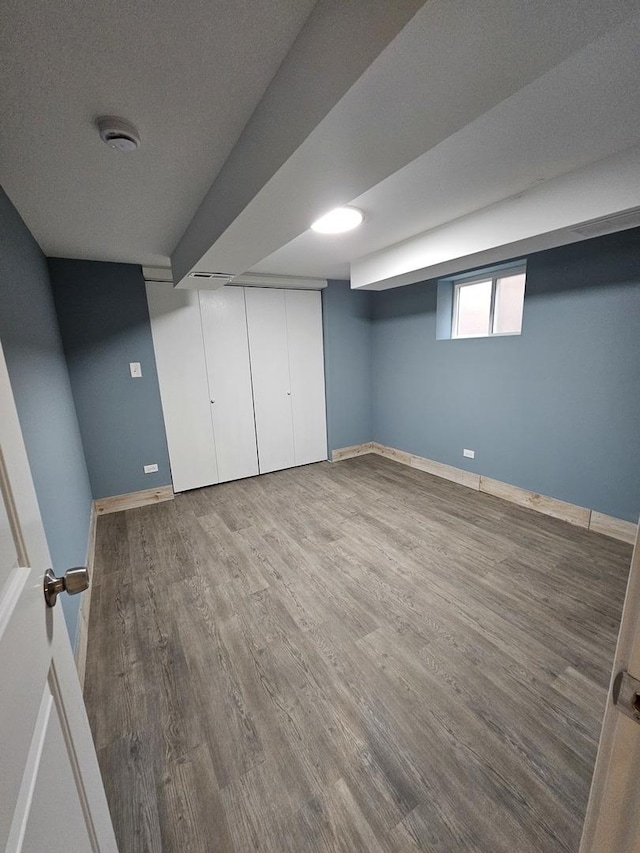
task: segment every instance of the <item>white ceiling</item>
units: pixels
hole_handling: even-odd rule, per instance
[[[0,182],[47,255],[164,264],[312,10],[315,0],[51,0],[34,5],[23,0],[3,0],[0,37]],[[122,116],[137,125],[143,144],[135,154],[119,155],[102,144],[92,122],[101,114]]]
[[[252,198],[238,206],[223,232],[213,227],[210,213],[235,194],[216,180],[207,194],[207,204],[195,216],[172,257],[175,279],[181,284],[189,269],[222,271],[239,275],[247,270],[285,274],[346,275],[348,262],[432,225],[525,189],[537,177],[548,178],[635,143],[640,125],[634,81],[640,69],[627,29],[637,31],[639,0],[535,0],[514,4],[512,0],[429,0],[421,8]],[[305,234],[311,222],[333,205],[372,201],[367,220],[357,234],[321,243]],[[630,64],[618,79],[616,55],[619,45]],[[243,160],[235,159],[236,179],[243,175]],[[418,159],[414,170],[406,179],[402,170]],[[487,146],[497,147],[502,159],[494,158]],[[482,118],[498,107],[498,118]],[[542,79],[567,62],[555,77]],[[254,156],[260,156],[260,147],[254,139]],[[519,122],[525,121],[525,133],[519,133]],[[608,70],[610,60],[616,66],[611,75]],[[393,213],[384,213],[388,201]]]
[[[35,13],[21,0],[4,0],[0,40],[0,181],[47,254],[165,266],[171,256],[177,281],[191,269],[345,279],[353,263],[517,195],[525,207],[530,193],[640,144],[640,0],[475,0],[261,0],[155,0],[47,0]],[[92,122],[101,114],[118,114],[138,125],[143,144],[134,155],[117,155],[100,142]],[[331,206],[350,202],[366,211],[365,225],[351,234],[330,237],[307,231],[310,222]]]
[[[308,230],[255,265],[252,271],[271,274],[304,275],[332,278],[348,278],[352,261],[523,192],[552,179],[640,144],[640,99],[638,46],[640,42],[640,15],[581,50],[369,190],[349,202],[366,212],[367,220],[361,228],[345,235],[321,235]]]
[[[351,287],[381,290],[433,279],[515,258],[600,235],[640,225],[640,145],[613,156],[537,185],[524,192],[352,261],[350,267]]]

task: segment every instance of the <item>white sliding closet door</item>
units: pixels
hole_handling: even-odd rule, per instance
[[[218,291],[199,291],[202,329],[207,367],[211,411],[218,469],[219,482],[223,482],[258,475],[258,465],[247,330],[244,287],[225,287]]]
[[[219,482],[208,390],[207,373],[204,355],[198,295],[197,291],[177,290],[170,284],[158,284],[148,283],[147,296],[168,445],[174,491],[178,492]]]
[[[286,314],[284,290],[254,287],[245,289],[254,401],[255,417],[260,472],[264,473],[295,466],[295,460]]]
[[[326,412],[321,295],[319,291],[287,290],[285,294],[288,340],[289,362],[295,456],[295,465],[303,465],[327,459]]]

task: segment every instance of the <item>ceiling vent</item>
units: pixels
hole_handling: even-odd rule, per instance
[[[640,208],[635,208],[630,210],[593,220],[582,224],[571,229],[574,233],[587,238],[595,237],[640,226]]]
[[[137,129],[130,123],[123,119],[109,116],[102,116],[95,121],[102,141],[109,147],[120,152],[127,153],[136,150],[140,144],[140,138]]]
[[[189,273],[188,277],[193,279],[204,280],[226,284],[230,282],[234,276],[232,274],[228,274],[217,272],[212,272],[194,271]]]

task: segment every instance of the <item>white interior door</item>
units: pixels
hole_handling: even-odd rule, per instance
[[[199,291],[201,318],[208,377],[208,384],[217,460],[219,481],[223,482],[253,476],[259,474],[255,428],[244,287],[224,287],[217,291]]]
[[[326,410],[321,295],[319,291],[287,290],[285,295],[294,441],[295,465],[303,465],[327,459]]]
[[[172,284],[147,283],[147,294],[162,403],[174,491],[179,492],[219,482],[202,332],[198,291],[175,289]]]
[[[615,683],[620,673],[626,672],[640,682],[640,529],[639,525],[633,556],[612,674],[611,686],[607,702],[590,796],[580,849],[580,853],[640,853],[640,786],[638,782],[638,769],[640,765],[640,723],[623,713],[613,702]],[[637,706],[640,712],[640,697]]]
[[[283,290],[266,288],[245,288],[257,440],[260,473],[264,473],[295,466],[295,459],[287,332],[285,297]]]
[[[46,606],[43,593],[43,575],[51,562],[3,354],[0,346],[0,753],[0,848],[11,853],[78,853],[117,850],[99,770],[60,604],[52,608]]]

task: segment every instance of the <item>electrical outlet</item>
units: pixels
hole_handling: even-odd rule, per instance
[[[463,449],[463,456],[470,459],[474,459],[475,457],[475,451],[473,450],[467,449]]]
[[[132,378],[142,378],[141,364],[136,362],[134,363],[130,363],[130,374]]]
[[[144,465],[144,473],[146,474],[158,472],[158,464],[151,464],[147,465]]]

